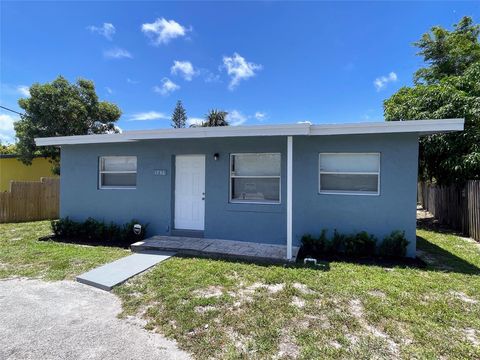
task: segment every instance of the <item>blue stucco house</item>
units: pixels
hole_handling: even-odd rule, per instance
[[[288,259],[292,258],[292,246],[299,244],[301,236],[306,233],[318,234],[322,228],[346,233],[365,230],[381,239],[394,230],[404,230],[410,244],[406,255],[415,257],[416,202],[418,151],[418,138],[423,134],[463,130],[463,119],[449,119],[324,125],[299,124],[233,127],[170,129],[135,131],[114,134],[40,138],[35,140],[38,146],[61,146],[61,193],[60,216],[80,220],[92,217],[120,223],[136,219],[149,224],[149,235],[193,234],[207,238],[245,241],[284,245]]]

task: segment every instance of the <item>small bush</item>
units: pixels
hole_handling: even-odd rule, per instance
[[[310,234],[306,234],[302,236],[301,241],[303,248],[304,246],[304,251],[312,256],[316,256],[320,254],[324,253],[327,246],[328,240],[326,236],[327,229],[323,229],[319,237],[314,237]]]
[[[332,239],[329,241],[326,247],[326,253],[331,254],[338,254],[344,252],[345,242],[346,235],[339,233],[335,228],[334,233]]]
[[[103,224],[96,220],[90,217],[81,225],[78,234],[80,236],[85,237],[88,239],[97,239],[102,238],[104,237],[102,225]]]
[[[407,247],[409,243],[405,236],[405,232],[399,231],[398,230],[391,233],[391,234],[384,238],[383,242],[379,245],[379,255],[385,257],[403,257],[406,255]]]
[[[364,231],[353,235],[346,236],[344,241],[345,245],[345,254],[348,256],[358,257],[371,256],[375,255],[376,239],[374,236]]]
[[[327,255],[336,255],[343,254],[349,257],[366,257],[375,255],[376,244],[377,240],[374,236],[364,231],[356,234],[348,235],[342,234],[335,230],[332,238],[329,240],[326,235],[327,231],[323,230],[320,236],[317,239],[309,234],[304,235],[301,239],[302,246],[304,254],[317,257],[321,257]]]
[[[312,246],[316,241],[316,239],[310,234],[304,234],[301,239],[301,242],[303,246]]]
[[[90,217],[83,222],[77,222],[72,220],[68,217],[52,221],[51,227],[55,237],[66,239],[74,239],[81,242],[90,242],[107,243],[113,245],[127,246],[137,241],[144,239],[146,231],[147,225],[142,224],[142,230],[139,235],[135,235],[133,231],[134,225],[139,223],[136,219],[120,226],[112,222],[106,225],[104,221],[99,221]]]
[[[52,231],[54,232],[55,236],[61,237],[68,238],[74,237],[79,231],[79,225],[78,223],[73,221],[68,217],[62,219],[53,221],[51,223]]]

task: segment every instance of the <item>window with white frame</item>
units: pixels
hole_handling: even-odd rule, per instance
[[[280,153],[245,153],[241,154],[231,154],[230,159],[230,202],[253,203],[280,203],[281,157]]]
[[[99,189],[132,189],[136,188],[137,164],[137,156],[104,156],[99,158]]]
[[[380,153],[319,153],[319,193],[340,194],[378,195],[380,192]]]

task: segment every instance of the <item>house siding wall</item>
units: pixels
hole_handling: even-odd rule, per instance
[[[79,220],[91,217],[120,223],[129,221],[133,218],[149,223],[148,234],[170,234],[173,224],[174,188],[174,159],[177,154],[206,154],[205,237],[279,244],[286,244],[286,137],[263,137],[259,138],[232,138],[148,141],[117,144],[76,145],[62,146],[61,169],[61,216]],[[294,245],[298,245],[301,237],[305,233],[319,234],[322,228],[344,232],[366,230],[381,238],[394,229],[405,230],[410,243],[408,254],[414,257],[415,241],[415,219],[418,137],[413,134],[378,134],[374,135],[294,137],[293,192],[293,217]],[[318,194],[318,152],[381,152],[381,196],[330,195]],[[237,152],[279,152],[282,157],[281,184],[281,204],[229,204],[229,154]],[[137,188],[133,190],[98,190],[98,157],[108,155],[137,155]],[[167,176],[154,176],[154,169],[167,169]],[[214,153],[219,153],[220,157],[216,162],[213,158]]]
[[[120,144],[76,145],[63,146],[61,160],[61,201],[60,212],[62,217],[67,216],[80,220],[90,216],[107,221],[124,222],[129,221],[133,218],[149,223],[148,234],[170,234],[173,223],[174,189],[174,163],[175,155],[186,154],[206,154],[205,217],[204,237],[282,244],[286,243],[285,206],[285,186],[281,187],[282,204],[229,204],[229,154],[237,152],[281,152],[282,164],[281,183],[285,184],[286,172],[286,137],[270,137],[260,139],[250,138],[206,139],[150,141]],[[108,155],[137,155],[137,188],[132,190],[98,189],[98,157]],[[154,169],[167,169],[167,176],[154,176]],[[220,157],[216,162],[213,158],[214,153],[219,153]]]
[[[330,237],[335,229],[343,233],[351,233],[365,230],[373,234],[380,240],[394,230],[403,230],[410,242],[407,252],[407,256],[415,256],[416,236],[416,193],[418,165],[418,136],[414,134],[378,134],[370,135],[307,137],[294,137],[293,186],[293,238],[295,244],[304,233],[319,234],[322,229],[328,229]],[[380,195],[353,195],[319,194],[319,156],[320,152],[380,152]]]

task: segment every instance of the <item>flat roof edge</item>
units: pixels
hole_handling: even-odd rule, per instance
[[[85,135],[65,136],[55,137],[35,138],[35,142],[37,146],[53,146],[66,145],[83,144],[104,143],[108,143],[129,142],[133,140],[130,140],[122,134],[100,134],[96,135]]]
[[[253,126],[223,127],[206,127],[175,129],[143,130],[129,131],[119,134],[108,134],[86,135],[55,137],[35,138],[36,146],[53,146],[104,143],[120,143],[144,140],[177,139],[236,137],[271,136],[306,136],[347,135],[393,133],[417,133],[421,135],[443,132],[460,131],[464,129],[464,119],[444,119],[440,120],[419,120],[353,123],[312,125],[307,123],[297,124],[288,124]]]
[[[380,123],[359,123],[335,125],[312,125],[311,128],[310,135],[343,135],[364,134],[387,133],[405,133],[409,132],[416,133],[430,133],[456,131],[460,131],[464,129],[464,119],[443,119],[441,120],[417,120],[395,121],[388,121]]]

